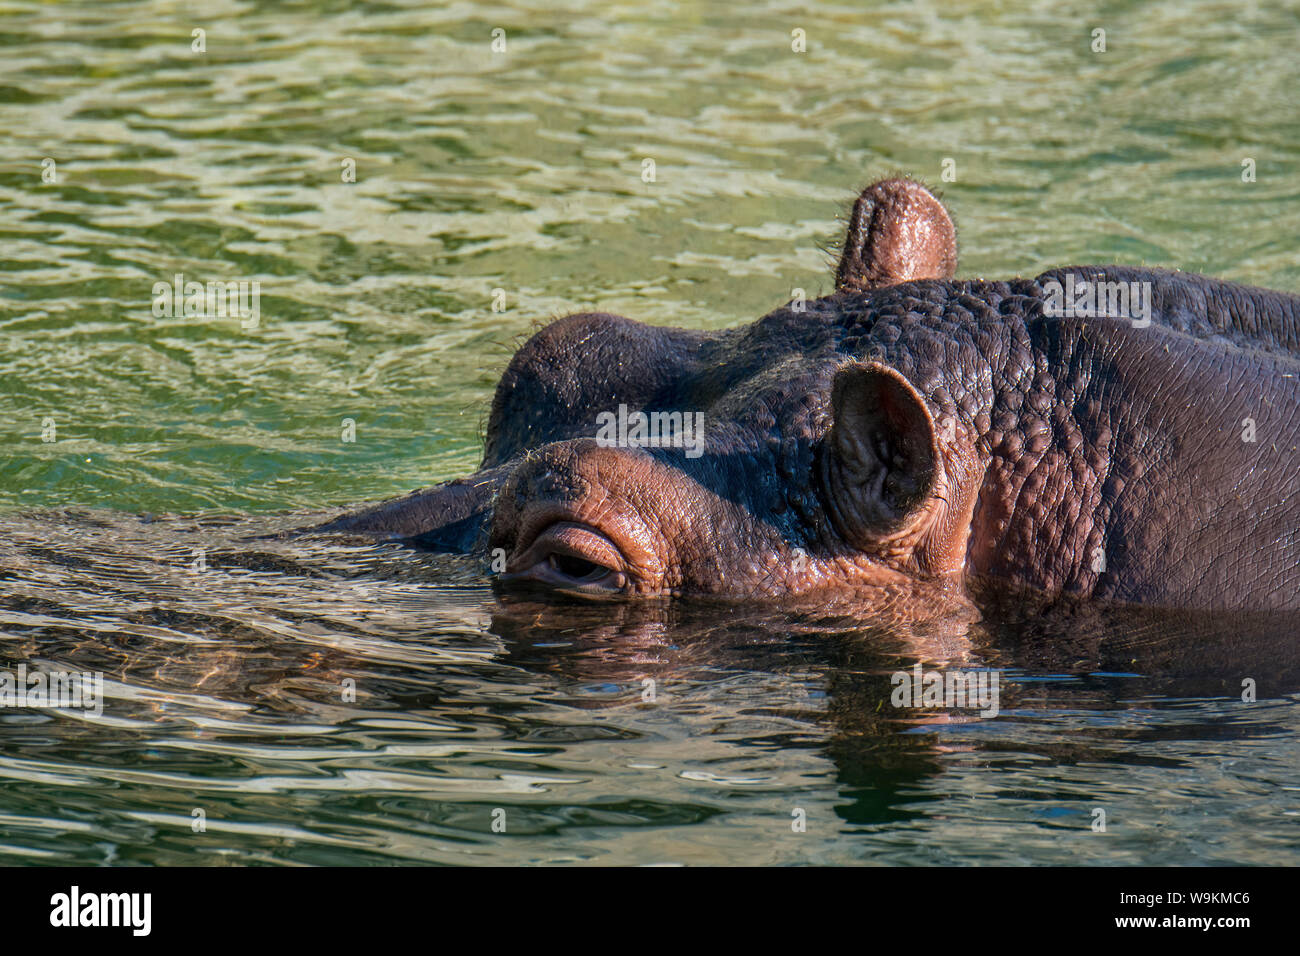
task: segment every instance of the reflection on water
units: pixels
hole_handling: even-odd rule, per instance
[[[914,627],[822,614],[689,602],[582,605],[490,590],[472,561],[336,540],[268,536],[302,518],[203,520],[79,511],[0,519],[0,625],[6,662],[105,674],[104,713],[0,710],[0,853],[13,862],[699,862],[1293,862],[1300,660],[1292,623],[1279,617],[1185,615],[1061,606],[992,609],[980,622],[942,618]],[[1001,680],[998,718],[981,720],[968,708],[896,709],[892,675],[919,664],[927,670],[996,669]],[[1241,702],[1243,679],[1256,680],[1258,701]],[[1106,811],[1107,833],[1091,831],[1096,807]],[[806,833],[791,829],[797,809],[806,814]],[[202,810],[207,832],[194,833],[195,809]]]
[[[896,170],[935,181],[950,157],[958,179],[942,184],[961,231],[963,276],[1029,274],[1076,261],[1172,266],[1293,291],[1300,288],[1294,209],[1297,11],[1196,0],[1070,4],[750,4],[740,19],[731,4],[511,0],[495,5],[405,3],[17,3],[0,12],[0,665],[103,671],[104,714],[0,709],[0,862],[868,862],[1299,863],[1293,833],[1300,785],[1294,631],[1284,621],[1111,613],[1000,602],[978,622],[944,614],[910,628],[793,611],[695,605],[565,607],[492,592],[473,563],[342,541],[266,537],[312,512],[399,493],[472,470],[490,392],[516,341],[561,312],[600,308],[656,323],[714,329],[754,319],[795,294],[829,291],[828,248],[853,189]],[[1000,715],[891,707],[892,673],[917,665],[999,673]],[[152,315],[152,286],[176,276],[261,282],[259,328],[221,317]],[[1089,49],[1095,25],[1108,29],[1108,52]],[[490,52],[493,28],[507,30],[508,52]],[[794,28],[807,33],[807,53],[789,50]],[[1257,182],[1241,182],[1243,158],[1256,160]]]

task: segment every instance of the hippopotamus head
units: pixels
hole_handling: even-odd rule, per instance
[[[957,259],[953,222],[938,199],[917,182],[894,178],[868,187],[855,202],[830,296],[788,303],[748,326],[713,332],[661,327],[602,312],[571,315],[543,327],[516,352],[495,389],[481,468],[476,474],[342,519],[328,528],[396,534],[423,548],[484,553],[506,583],[527,583],[586,597],[698,594],[750,598],[832,593],[912,594],[917,587],[954,588],[973,570],[1011,577],[1044,589],[1087,591],[1099,587],[1094,544],[1122,568],[1144,560],[1141,535],[1125,534],[1118,554],[1107,532],[1125,516],[1116,496],[1139,475],[1115,470],[1121,422],[1103,389],[1139,388],[1150,367],[1107,366],[1105,382],[1074,340],[1064,320],[1044,328],[1045,278],[996,283],[952,281]],[[1174,273],[1140,273],[1155,280],[1161,326],[1176,325],[1188,289]],[[1108,316],[1085,341],[1135,328],[1128,316]],[[1213,332],[1221,340],[1252,324],[1228,315]],[[1142,437],[1158,456],[1170,446],[1154,433]],[[1188,319],[1187,347],[1203,345]]]
[[[747,328],[719,334],[650,326],[611,314],[580,314],[561,319],[539,332],[518,352],[502,377],[493,402],[484,465],[508,470],[494,502],[487,544],[506,553],[504,581],[528,579],[582,594],[778,594],[943,574],[960,568],[969,516],[969,451],[945,437],[918,391],[897,371],[881,363],[852,359],[838,351],[826,323],[847,296],[909,280],[951,278],[957,261],[952,221],[936,198],[917,183],[894,179],[866,189],[854,206],[836,280],[837,296],[814,303],[792,303]]]

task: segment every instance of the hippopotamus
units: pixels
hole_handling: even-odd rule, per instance
[[[483,556],[503,587],[521,585],[589,599],[706,596],[740,601],[831,600],[871,606],[922,592],[1032,594],[1168,608],[1273,610],[1299,608],[1300,444],[1300,297],[1187,273],[1127,265],[1055,268],[1034,278],[958,280],[954,222],[936,195],[918,182],[898,177],[872,184],[855,199],[830,295],[791,301],[750,324],[719,331],[658,327],[604,312],[568,315],[541,328],[514,354],[495,389],[480,469],[473,474],[345,515],[317,529],[399,538],[414,547]]]

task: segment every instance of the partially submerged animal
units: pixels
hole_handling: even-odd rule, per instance
[[[919,183],[896,178],[869,186],[855,202],[832,295],[785,305],[749,325],[718,332],[656,327],[600,312],[571,315],[540,330],[513,356],[497,387],[478,473],[337,519],[322,529],[405,538],[416,547],[494,555],[504,564],[503,582],[527,582],[582,596],[710,594],[755,599],[818,594],[869,605],[884,593],[993,587],[1170,607],[1299,608],[1300,297],[1184,273],[1115,266],[1058,268],[1033,279],[955,281],[956,237],[945,207]]]

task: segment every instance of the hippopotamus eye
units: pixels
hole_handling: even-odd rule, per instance
[[[589,583],[597,581],[610,573],[611,569],[587,560],[566,555],[552,553],[549,557],[549,565],[556,571],[584,583]]]
[[[569,593],[597,597],[623,593],[629,586],[629,576],[622,554],[610,538],[591,526],[571,521],[558,521],[544,528],[509,563],[502,581],[527,581],[541,584]]]

